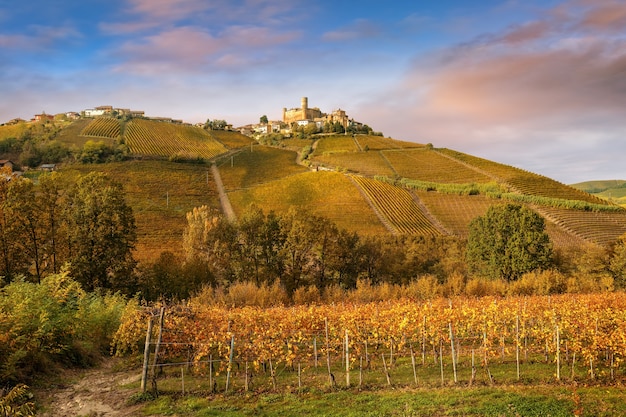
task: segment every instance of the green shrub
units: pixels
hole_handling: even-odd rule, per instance
[[[118,294],[87,294],[76,281],[71,278],[67,272],[45,277],[39,285],[18,280],[0,289],[0,385],[17,383],[30,380],[38,374],[53,369],[56,364],[79,366],[89,365],[95,357],[106,351],[110,345],[113,332],[117,329],[126,300]]]

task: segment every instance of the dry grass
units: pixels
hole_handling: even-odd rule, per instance
[[[219,165],[220,172],[225,189],[229,191],[253,186],[272,181],[288,176],[297,174],[307,172],[308,168],[297,164],[296,161],[297,154],[293,151],[285,150],[259,145],[250,148],[246,148],[229,158],[224,158]]]

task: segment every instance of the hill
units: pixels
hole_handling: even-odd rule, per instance
[[[626,206],[626,180],[605,180],[603,181],[589,181],[570,185],[573,186],[572,187],[589,193],[623,206]]]
[[[321,135],[306,139],[285,139],[276,146],[265,146],[236,132],[207,130],[193,126],[143,119],[96,118],[58,124],[53,128],[37,129],[73,150],[94,139],[112,145],[124,144],[130,152],[131,161],[89,165],[67,164],[61,170],[68,175],[94,170],[107,172],[124,184],[130,203],[135,210],[139,232],[138,259],[150,260],[165,250],[180,253],[185,213],[198,206],[220,207],[219,192],[228,197],[236,215],[241,215],[251,203],[266,211],[285,212],[292,207],[328,217],[340,227],[366,235],[467,236],[470,221],[493,205],[514,202],[525,204],[545,218],[550,237],[557,247],[566,248],[583,244],[609,245],[626,232],[626,210],[613,201],[626,195],[626,181],[594,182],[569,186],[538,174],[452,150],[371,135]],[[0,144],[32,128],[26,124],[18,127],[1,126]],[[224,189],[219,189],[209,169],[209,164],[216,164]]]

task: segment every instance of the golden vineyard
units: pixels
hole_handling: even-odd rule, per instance
[[[271,365],[273,372],[282,372],[300,380],[306,375],[312,383],[315,378],[337,383],[362,381],[366,371],[372,383],[437,385],[441,383],[484,384],[557,381],[563,379],[602,384],[624,379],[623,361],[626,357],[626,293],[596,295],[570,295],[524,297],[439,299],[421,302],[405,300],[358,304],[316,305],[270,308],[210,306],[193,299],[187,306],[175,306],[164,310],[162,327],[158,334],[160,353],[154,367],[167,367],[182,363],[204,378],[213,378],[233,372],[262,374]],[[120,353],[137,348],[143,343],[149,321],[159,328],[158,312],[136,308],[127,310],[115,339],[115,345]],[[154,347],[157,339],[155,330],[149,340]],[[267,380],[277,383],[269,372]]]

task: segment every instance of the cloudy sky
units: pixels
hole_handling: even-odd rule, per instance
[[[294,0],[36,0],[26,1],[0,0],[0,124],[16,116],[26,119],[39,112],[56,113],[106,105],[144,110],[148,116],[169,116],[191,122],[222,118],[235,125],[257,122],[262,115],[279,120],[283,107],[299,107],[301,96],[309,96],[309,105],[328,111],[342,107],[352,117],[393,138],[451,148],[546,175],[565,183],[602,179],[626,179],[626,0],[453,0],[394,2],[375,0],[316,1]]]

